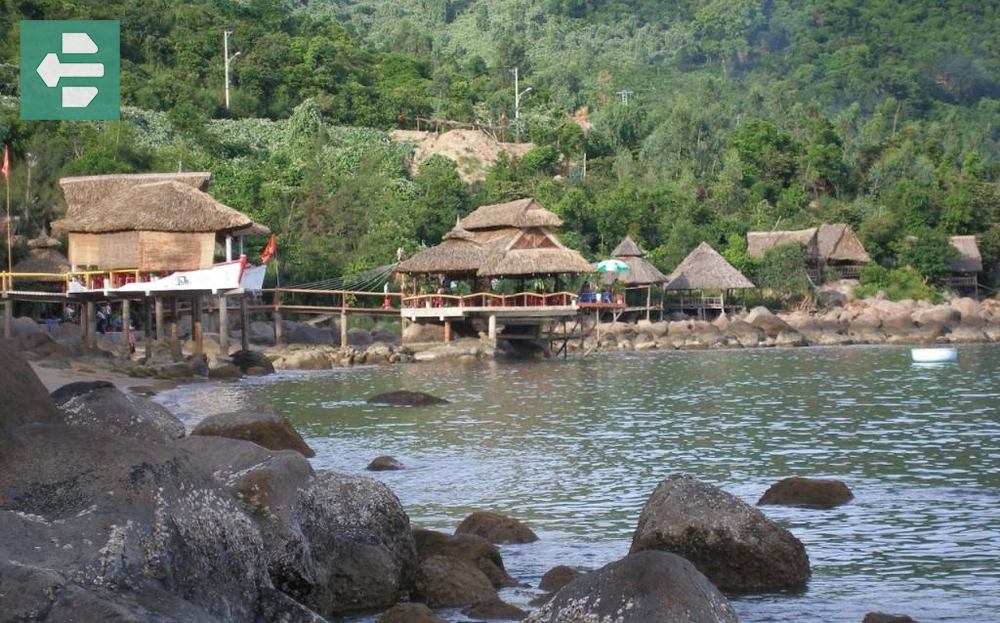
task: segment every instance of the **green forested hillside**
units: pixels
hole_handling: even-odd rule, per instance
[[[739,240],[748,228],[799,227],[823,221],[848,221],[858,228],[874,256],[887,265],[914,264],[930,277],[934,274],[908,237],[915,234],[931,248],[950,233],[981,233],[988,263],[1000,258],[1000,9],[995,3],[882,0],[710,0],[704,1],[470,0],[318,0],[290,4],[274,1],[0,0],[0,94],[15,95],[17,18],[117,18],[122,20],[123,99],[136,109],[120,123],[21,123],[15,108],[0,106],[0,138],[14,147],[16,164],[29,152],[40,157],[32,193],[16,192],[39,222],[60,208],[53,182],[62,173],[211,167],[220,198],[257,215],[282,235],[288,272],[298,279],[390,261],[396,248],[434,242],[457,215],[478,204],[532,193],[567,220],[566,240],[591,255],[605,254],[627,231],[635,234],[665,270],[703,239],[742,262]],[[400,113],[494,124],[503,111],[513,120],[513,66],[519,67],[525,95],[516,132],[538,146],[523,162],[500,162],[484,183],[467,188],[447,161],[429,161],[414,179],[405,168],[406,148],[390,145],[385,134]],[[231,112],[222,107],[221,32],[234,29],[234,98]],[[571,117],[584,106],[593,128],[585,132]]]

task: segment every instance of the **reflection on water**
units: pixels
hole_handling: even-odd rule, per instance
[[[855,502],[830,511],[768,507],[765,512],[790,528],[805,543],[814,571],[807,591],[803,594],[742,596],[732,600],[744,621],[858,621],[870,610],[905,612],[922,621],[983,621],[1000,612],[1000,573],[996,547],[1000,518],[1000,347],[975,346],[960,349],[958,364],[931,367],[911,365],[908,349],[881,347],[615,355],[556,362],[462,366],[413,365],[342,370],[230,385],[207,385],[174,391],[163,397],[189,419],[267,400],[288,414],[317,451],[314,466],[359,473],[374,455],[393,454],[409,469],[377,474],[400,495],[415,525],[450,531],[473,509],[497,509],[525,520],[541,535],[539,543],[502,548],[509,572],[532,586],[554,564],[597,567],[625,555],[642,504],[663,476],[686,471],[753,502],[775,480],[791,475],[842,478],[855,490]],[[370,394],[394,389],[422,390],[452,400],[452,404],[427,408],[373,407],[363,401]],[[532,597],[531,589],[510,589],[502,596],[522,606]]]

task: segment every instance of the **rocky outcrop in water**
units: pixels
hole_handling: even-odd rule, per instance
[[[453,557],[436,555],[427,557],[420,562],[414,594],[415,598],[433,608],[463,607],[495,599],[498,595],[487,577],[470,561]]]
[[[308,458],[315,456],[314,452],[292,425],[288,418],[269,411],[242,411],[244,412],[216,414],[205,418],[192,431],[191,435],[222,437],[252,442],[270,450],[294,450]]]
[[[368,404],[395,406],[427,406],[431,405],[448,404],[447,400],[422,392],[418,392],[406,390],[398,390],[379,394],[366,399]]]
[[[404,469],[404,465],[397,459],[391,456],[379,456],[374,459],[367,465],[366,470],[369,471],[396,471]]]
[[[377,623],[445,623],[445,621],[437,617],[429,607],[421,603],[400,603],[390,609],[382,614],[377,619]]]
[[[416,579],[417,557],[408,519],[398,500],[385,485],[370,479],[313,470],[299,452],[267,450],[253,443],[218,437],[189,437],[174,441],[149,437],[144,430],[120,430],[116,436],[89,426],[70,426],[21,358],[0,344],[0,493],[0,584],[4,597],[0,621],[182,621],[252,623],[259,621],[317,622],[348,612],[390,607],[410,592]],[[68,393],[67,405],[105,389]]]
[[[632,553],[648,550],[661,550],[675,553],[689,560],[721,590],[742,592],[772,590],[803,587],[810,576],[809,561],[803,544],[785,529],[769,519],[757,509],[725,491],[687,475],[672,475],[658,485],[642,510],[630,549]]]
[[[413,532],[414,539],[420,560],[435,556],[458,558],[473,563],[487,578],[496,589],[518,585],[516,581],[507,573],[499,548],[481,537],[469,534],[450,535],[430,530],[421,529]]]
[[[791,477],[782,480],[771,486],[758,501],[758,505],[773,505],[798,506],[822,509],[829,509],[846,503],[852,500],[854,496],[849,488],[843,481],[830,479],[817,479],[797,477]]]
[[[456,530],[456,535],[465,534],[470,534],[478,536],[492,543],[501,544],[507,544],[530,543],[538,540],[537,535],[529,528],[518,520],[498,513],[486,511],[480,511],[472,514],[462,521]]]
[[[913,619],[906,615],[894,615],[877,612],[873,612],[865,615],[862,623],[918,623]]]
[[[677,555],[658,551],[645,551],[635,553],[578,578],[565,586],[546,604],[526,619],[525,623],[588,623],[596,621],[613,621],[617,623],[648,623],[652,621],[682,621],[690,623],[737,623],[738,617],[726,598],[691,563]]]

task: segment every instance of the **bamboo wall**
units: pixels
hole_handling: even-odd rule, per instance
[[[146,272],[194,270],[211,267],[214,259],[215,233],[134,232],[95,233],[69,233],[69,260],[71,265],[79,267],[94,266],[101,270],[134,269]]]

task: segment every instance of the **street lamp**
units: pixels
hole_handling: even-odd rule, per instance
[[[228,39],[234,32],[230,29],[224,30],[224,60],[225,82],[225,106],[228,111],[230,107],[230,63],[236,59],[241,53],[237,52],[230,57],[229,52]]]

